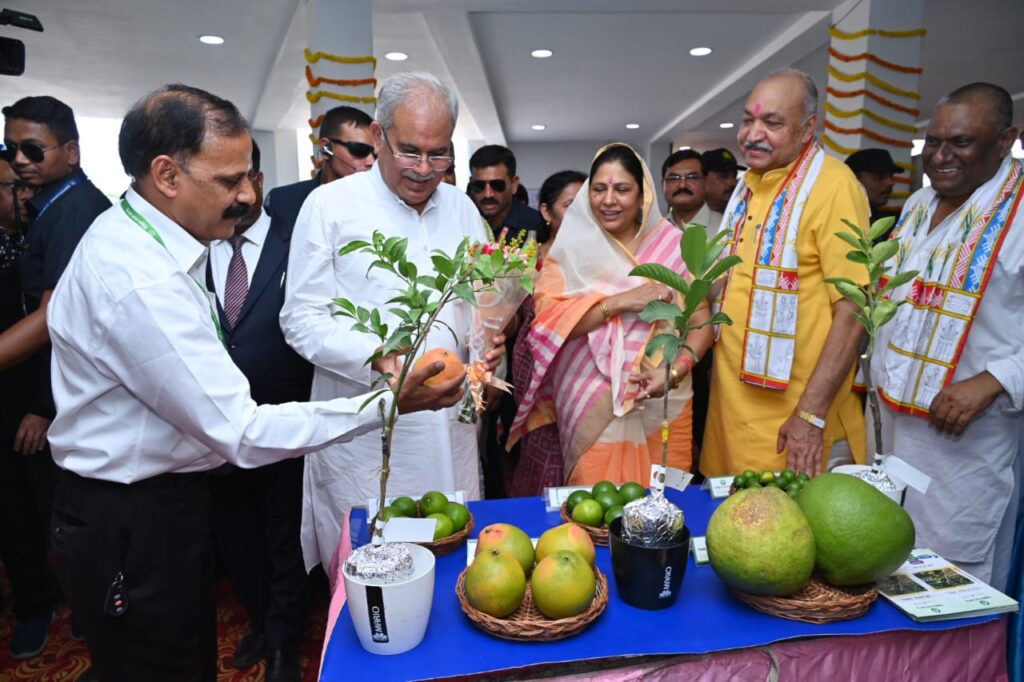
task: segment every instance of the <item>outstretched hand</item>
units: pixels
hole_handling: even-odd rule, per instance
[[[813,425],[793,413],[783,424],[779,430],[777,444],[777,453],[785,452],[787,457],[787,466],[795,471],[807,472],[811,476],[822,474],[823,454],[823,430]]]

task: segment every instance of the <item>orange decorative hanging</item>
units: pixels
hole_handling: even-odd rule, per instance
[[[901,105],[873,92],[866,89],[859,89],[851,91],[844,91],[828,86],[827,91],[828,94],[838,98],[850,98],[860,96],[865,96],[891,109],[902,112],[914,117],[918,116],[921,113],[919,109]]]
[[[920,100],[920,94],[914,91],[906,90],[898,87],[866,71],[854,73],[847,73],[840,70],[830,64],[828,67],[828,73],[838,80],[845,82],[854,82],[860,80],[864,80],[892,94],[916,100]]]
[[[882,135],[863,127],[849,128],[845,128],[834,124],[830,121],[826,120],[823,127],[838,133],[850,135],[862,135],[879,142],[895,147],[908,148],[912,148],[912,143],[908,141],[904,141]]]
[[[870,61],[883,67],[897,72],[919,74],[923,73],[923,69],[919,67],[910,67],[897,64],[880,58],[873,54],[865,52],[855,55],[847,55],[840,52],[829,46],[829,54],[834,58],[844,62],[851,62],[865,60]]]
[[[376,86],[377,82],[377,78],[351,79],[336,79],[314,76],[312,72],[311,67],[307,64],[305,71],[307,81],[311,87],[316,87],[324,83],[343,87]]]

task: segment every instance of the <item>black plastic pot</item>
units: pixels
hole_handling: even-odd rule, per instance
[[[687,564],[689,548],[690,530],[684,527],[673,544],[657,547],[648,547],[630,544],[623,540],[621,534],[621,518],[617,518],[609,525],[609,546],[617,591],[624,602],[639,608],[654,610],[666,608],[674,604],[680,591]]]

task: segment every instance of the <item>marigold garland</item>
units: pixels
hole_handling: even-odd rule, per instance
[[[900,65],[883,59],[873,54],[865,52],[855,55],[848,55],[840,52],[829,46],[829,53],[832,57],[844,62],[850,62],[866,60],[874,63],[891,70],[906,73],[920,74],[923,73],[923,69],[919,67],[912,67]]]
[[[850,135],[862,135],[879,142],[895,147],[908,148],[912,148],[912,143],[881,135],[864,127],[850,128],[845,128],[834,124],[830,121],[826,120],[823,127],[838,133]]]
[[[840,40],[852,40],[864,37],[870,35],[876,35],[889,38],[903,38],[920,37],[926,35],[927,29],[923,28],[904,30],[891,30],[868,28],[853,32],[845,32],[835,26],[830,26],[829,31],[831,37]]]
[[[917,129],[915,125],[901,123],[892,120],[875,113],[862,107],[855,110],[845,110],[839,109],[829,102],[826,102],[824,106],[827,112],[832,115],[839,118],[851,118],[862,114],[878,123],[894,129],[912,133],[916,133]]]
[[[901,105],[873,92],[866,89],[859,89],[851,91],[842,91],[828,86],[827,91],[828,94],[838,98],[850,98],[858,96],[865,96],[891,109],[902,112],[914,117],[920,115],[920,110],[916,108],[908,107]]]
[[[375,70],[377,63],[377,59],[371,55],[350,57],[333,54],[321,51],[313,52],[308,48],[304,48],[304,52],[305,58],[308,63],[315,63],[322,59],[336,63],[349,64],[355,64],[370,63]]]
[[[317,76],[313,76],[311,67],[307,64],[305,71],[307,81],[311,87],[316,87],[324,83],[339,86],[354,87],[370,85],[375,87],[378,82],[376,78],[352,79],[335,79]]]
[[[840,81],[847,82],[854,82],[860,80],[865,80],[880,88],[893,94],[909,98],[916,100],[920,100],[920,94],[916,92],[902,89],[889,83],[866,71],[850,74],[842,71],[830,64],[828,68],[828,73]]]
[[[365,103],[372,104],[377,101],[377,97],[364,97],[347,95],[326,91],[318,90],[306,91],[306,98],[311,103],[315,103],[324,97],[344,102],[357,103]]]

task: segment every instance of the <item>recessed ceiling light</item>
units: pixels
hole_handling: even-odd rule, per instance
[[[531,125],[532,130],[539,131],[547,130],[546,129],[546,125],[542,124],[535,124]]]
[[[734,127],[734,123],[729,122],[719,123],[719,127],[723,129],[730,129]]]
[[[677,149],[680,151],[690,150],[692,148],[689,146],[681,146]]]
[[[408,59],[408,54],[401,52],[396,51],[394,52],[389,52],[384,55],[385,59],[392,61],[404,61]]]
[[[689,53],[692,56],[700,57],[702,56],[706,56],[712,53],[712,49],[708,47],[697,47],[690,50]]]
[[[640,128],[639,124],[635,123],[629,123],[625,125],[626,129],[634,130]]]
[[[553,56],[553,51],[548,49],[537,49],[532,51],[531,52],[531,56],[535,58],[541,59],[546,58]]]
[[[224,38],[217,35],[208,34],[206,35],[201,35],[197,38],[201,43],[209,45],[220,45],[224,43]]]

